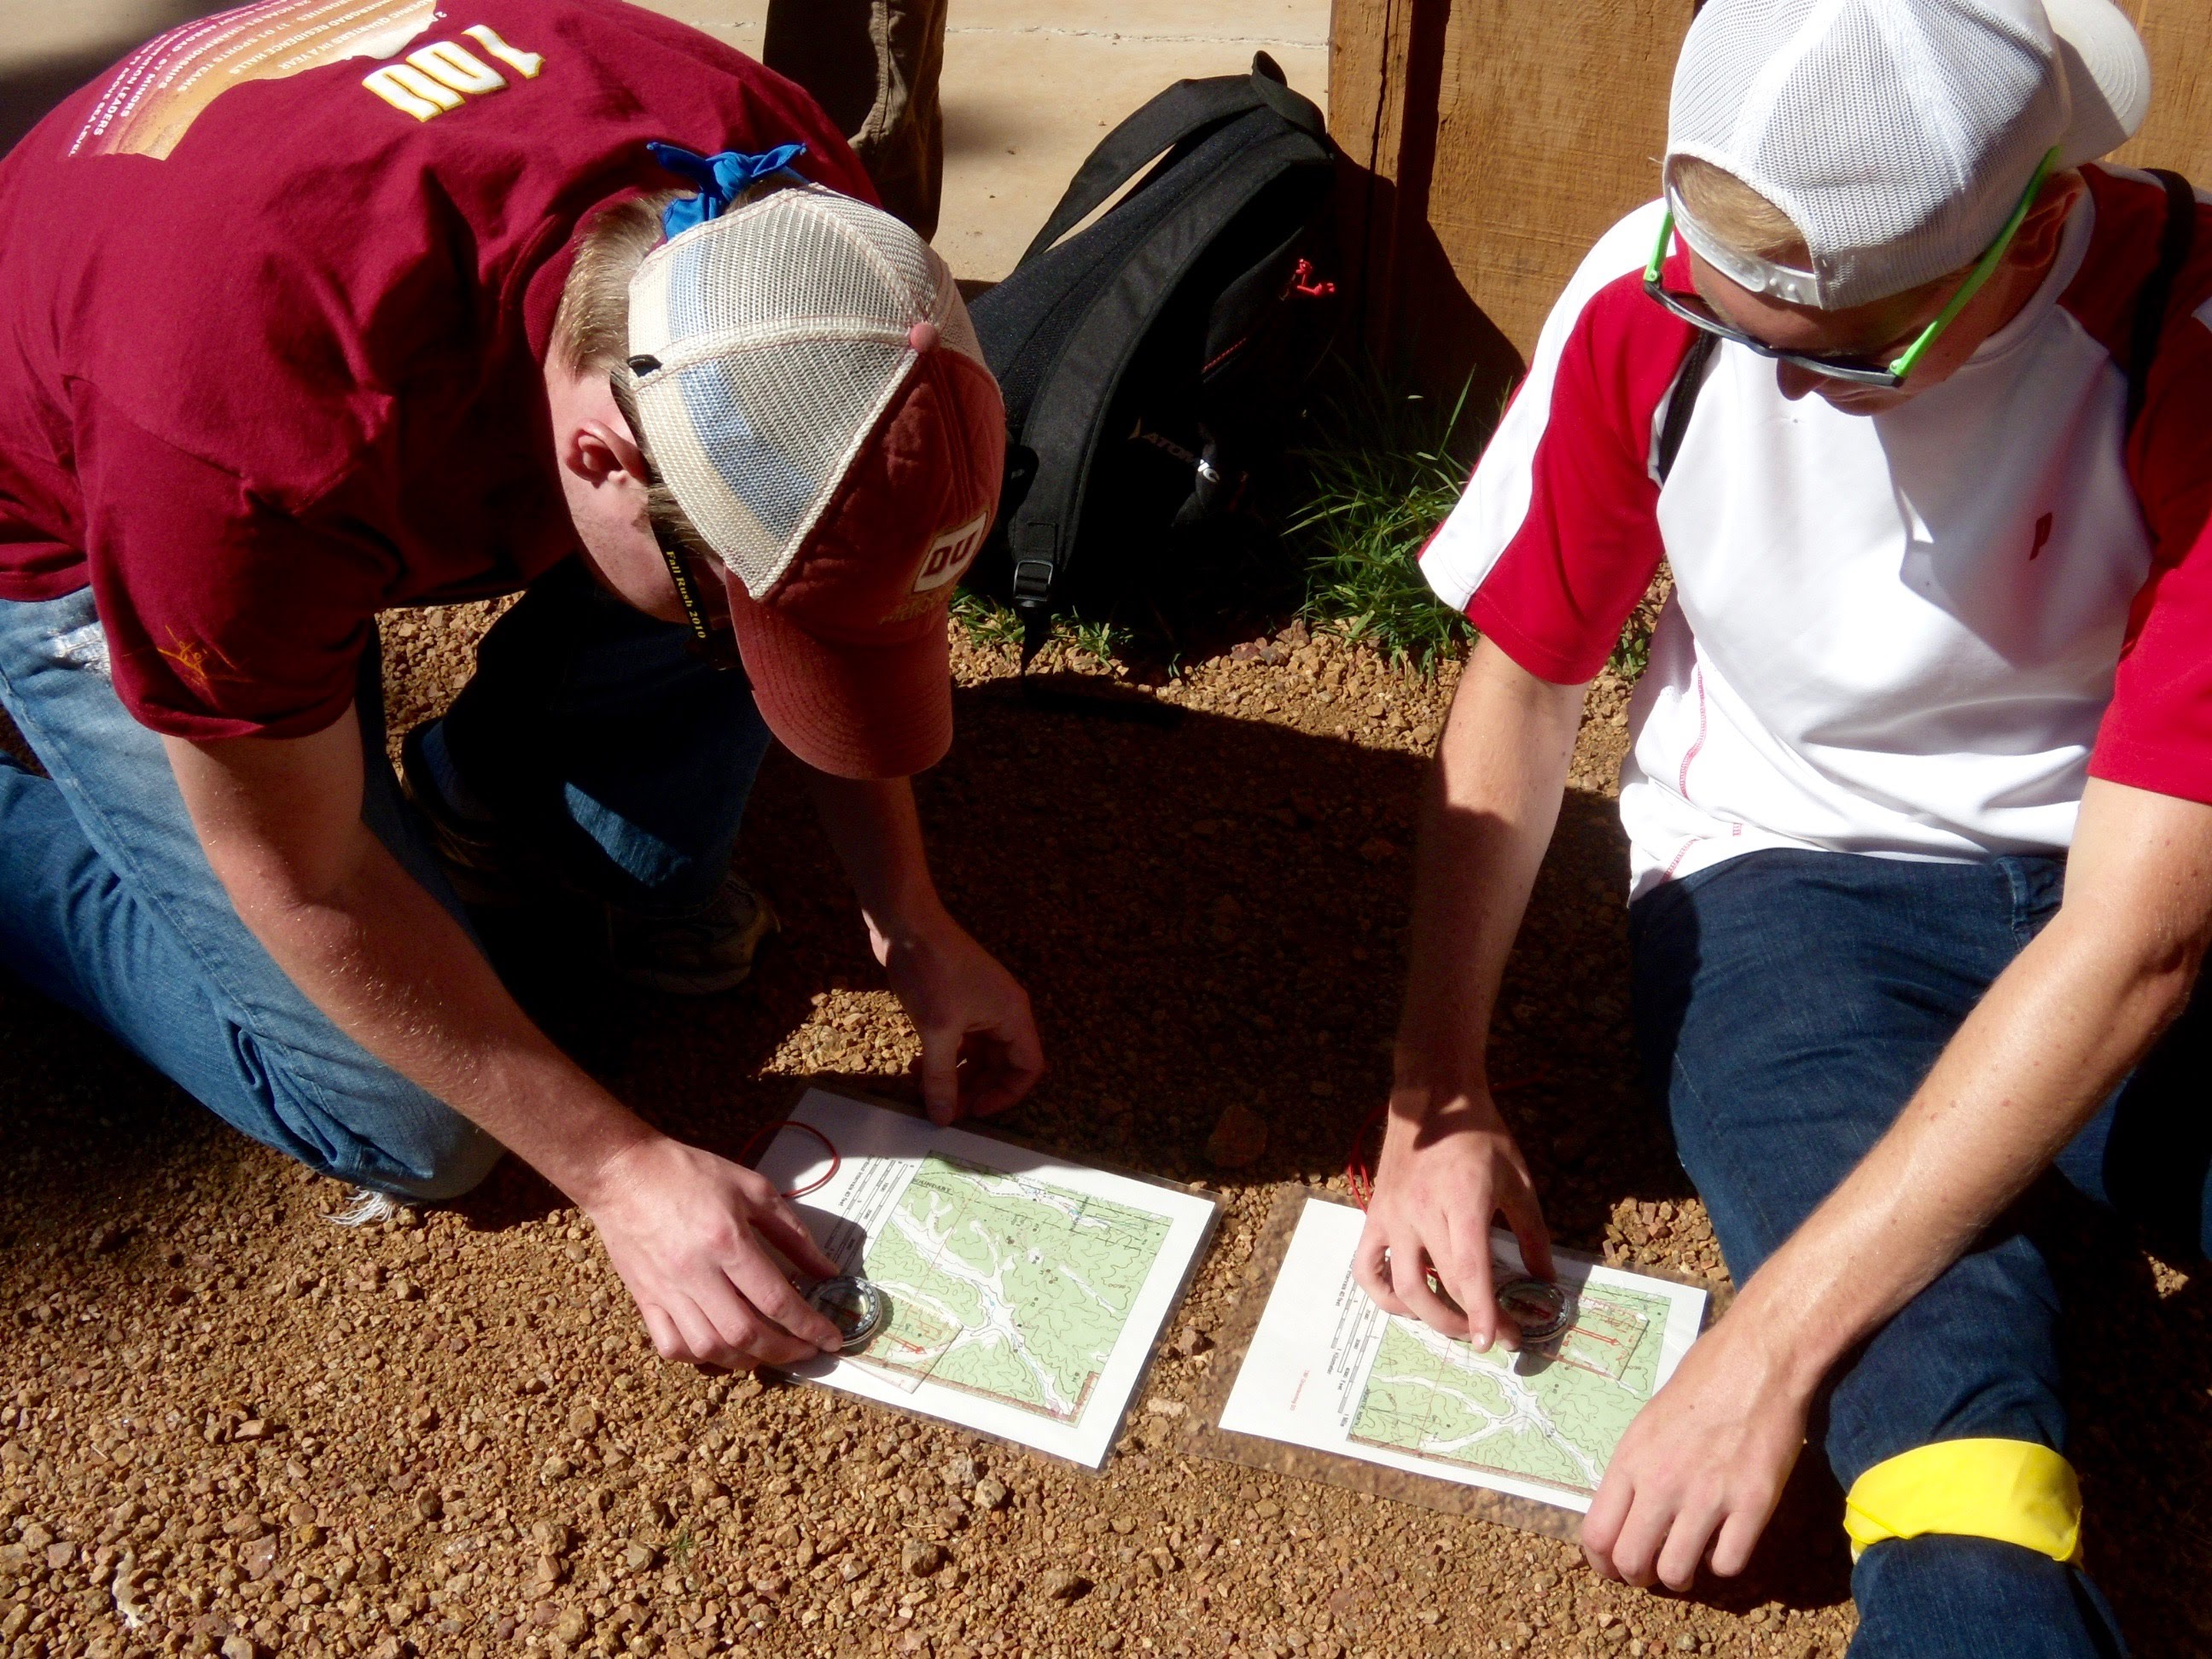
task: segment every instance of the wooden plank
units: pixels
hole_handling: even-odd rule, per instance
[[[1366,345],[1387,361],[1412,362],[1431,385],[1455,386],[1479,360],[1496,368],[1503,353],[1528,353],[1547,310],[1587,249],[1620,216],[1656,194],[1673,65],[1694,10],[1692,0],[1559,0],[1537,7],[1519,0],[1334,0],[1330,91],[1332,127],[1348,157],[1346,230]],[[2172,167],[2212,187],[2212,0],[2124,0],[2145,40],[2154,71],[2154,106],[2142,133],[2114,158],[2130,165]]]
[[[2153,75],[2153,103],[2142,131],[2113,158],[2131,166],[2169,167],[2180,172],[2202,186],[2212,186],[2212,0],[2142,0],[2129,9],[2149,54]]]
[[[1534,9],[1516,0],[1480,0],[1455,7],[1445,45],[1430,217],[1451,264],[1471,298],[1525,356],[1557,295],[1589,246],[1624,213],[1656,193],[1656,157],[1663,148],[1671,70],[1692,13],[1688,0],[1562,0]]]

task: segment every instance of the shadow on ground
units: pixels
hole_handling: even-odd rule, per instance
[[[1407,912],[1407,852],[1420,763],[1405,751],[1363,748],[1269,725],[1191,713],[1170,728],[1034,710],[988,688],[961,694],[957,751],[917,787],[947,902],[1031,988],[1054,1071],[1006,1127],[1071,1152],[1226,1186],[1316,1180],[1342,1170],[1352,1134],[1384,1085]],[[2061,1271],[2078,1315],[2069,1332],[2076,1395],[2089,1419],[2076,1450],[2092,1506],[2092,1557],[2142,1654],[2197,1652],[2197,1592],[2212,1534],[2202,1494],[2212,1489],[2212,1351],[2203,1281],[2163,1297],[2143,1257],[2097,1218],[2067,1212]],[[0,1298],[27,1321],[50,1256],[17,1246],[57,1236],[90,1239],[113,1220],[154,1237],[252,1224],[282,1171],[86,1026],[15,983],[0,984],[0,1042],[9,1058],[0,1091],[11,1147],[0,1172]],[[695,1004],[645,998],[537,951],[523,990],[556,1033],[639,1110],[680,1133],[732,1152],[787,1103],[797,1078],[761,1069],[826,989],[877,985],[854,907],[803,805],[792,763],[777,758],[765,773],[746,836],[746,866],[778,899],[787,927],[747,992]],[[1634,1079],[1626,1021],[1621,836],[1608,799],[1571,794],[1510,975],[1497,1074],[1532,1079],[1506,1097],[1562,1242],[1593,1249],[1622,1198],[1686,1200],[1690,1191]],[[1848,1595],[1834,1488],[1808,1462],[1750,1578],[1710,1593],[1717,1606],[1829,1606]],[[510,1164],[464,1206],[473,1226],[498,1229],[562,1206],[552,1188]],[[1273,1127],[1265,1158],[1225,1181],[1202,1155],[1209,1127],[1231,1102],[1253,1106]],[[850,1080],[894,1093],[901,1082],[862,1066]],[[108,1270],[96,1253],[74,1268],[81,1282]]]

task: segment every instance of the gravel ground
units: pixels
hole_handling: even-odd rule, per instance
[[[1212,1346],[1273,1192],[1284,1182],[1341,1187],[1348,1140],[1388,1078],[1417,781],[1449,693],[1297,629],[1199,665],[1184,681],[1048,659],[1048,676],[1186,710],[1173,729],[1024,708],[1005,655],[958,647],[960,744],[918,787],[948,901],[1030,984],[1055,1069],[1009,1127],[1061,1147],[1216,1187],[1224,1222],[1117,1453],[1097,1476],[815,1389],[669,1368],[655,1360],[586,1224],[548,1186],[509,1164],[460,1206],[349,1231],[326,1219],[343,1194],[232,1134],[98,1035],[15,985],[0,985],[9,1153],[0,1169],[0,1654],[27,1655],[1838,1655],[1852,1629],[1834,1486],[1806,1468],[1747,1579],[1660,1597],[1597,1581],[1567,1544],[1173,1452],[1176,1423],[1220,1355]],[[733,1152],[812,1074],[898,1094],[915,1046],[865,954],[857,919],[781,760],[764,773],[742,857],[782,908],[787,930],[745,991],[675,1008],[599,981],[559,939],[502,940],[520,994],[585,1063],[671,1129]],[[1623,1261],[1720,1276],[1710,1231],[1633,1080],[1626,1020],[1622,847],[1607,796],[1624,738],[1625,687],[1605,681],[1593,696],[1565,813],[1509,980],[1499,1068],[1560,1238]],[[2211,1652],[2212,1311],[2204,1291],[2077,1206],[2056,1201],[2075,1391],[2090,1419],[2075,1449],[2091,1499],[2090,1558],[2144,1656]],[[395,731],[434,712],[459,683],[481,611],[403,619],[387,632]]]

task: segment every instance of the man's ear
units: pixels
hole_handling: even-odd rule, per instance
[[[2078,171],[2070,170],[2048,178],[2005,255],[2008,264],[2039,268],[2056,257],[2058,243],[2075,204],[2087,187]]]
[[[646,475],[641,455],[619,412],[610,410],[605,416],[591,415],[570,428],[561,447],[560,460],[563,467],[591,487],[599,488],[629,480],[643,485]]]

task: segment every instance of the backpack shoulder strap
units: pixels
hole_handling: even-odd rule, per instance
[[[1036,457],[1036,471],[1006,523],[1014,602],[1029,634],[1024,659],[1045,636],[1054,587],[1074,533],[1095,452],[1127,367],[1189,269],[1242,210],[1287,169],[1328,166],[1328,155],[1304,133],[1255,124],[1255,130],[1132,252],[1069,336],[1037,392],[1019,437],[1020,447]]]
[[[1722,341],[1715,335],[1698,329],[1685,356],[1673,388],[1658,437],[1655,457],[1655,470],[1659,482],[1663,488],[1683,441],[1712,358]]]
[[[2131,430],[2144,405],[2151,368],[2162,336],[2173,283],[2193,250],[2197,205],[2194,189],[2186,179],[2169,170],[2152,170],[2166,193],[2166,209],[2157,264],[2137,295],[2126,369],[2128,388],[2125,411],[2126,428]]]
[[[1021,257],[1017,267],[1042,254],[1158,156],[1208,130],[1256,108],[1271,107],[1292,125],[1326,142],[1326,125],[1315,105],[1285,86],[1281,71],[1265,53],[1259,53],[1249,75],[1182,80],[1170,86],[1129,116],[1099,143],[1079,170],[1048,219]]]

